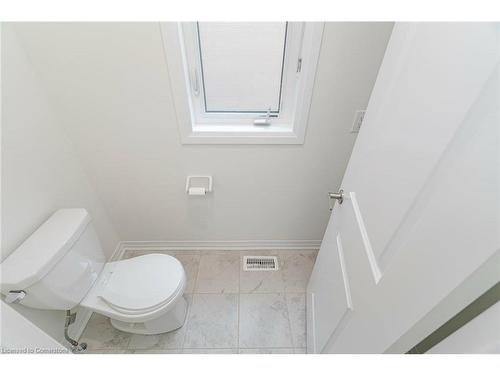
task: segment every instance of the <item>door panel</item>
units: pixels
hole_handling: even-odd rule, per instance
[[[316,329],[314,320],[308,321],[308,330],[314,334],[308,336],[308,347],[310,352],[316,352],[316,348],[320,348],[324,347],[332,334],[338,335],[342,328],[347,322],[349,316],[353,309],[348,275],[345,263],[345,258],[343,250],[342,239],[334,223],[330,223],[323,239],[322,247],[324,250],[319,253],[316,262],[316,266],[310,279],[321,278],[314,282],[328,285],[330,287],[317,289],[315,293],[309,293],[307,301],[308,310],[316,312],[312,315],[316,321],[322,322],[322,329]]]
[[[385,59],[379,75],[390,75],[392,82],[389,87],[376,85],[372,96],[382,98],[376,103],[371,103],[365,118],[364,129],[359,135],[343,184],[344,190],[355,191],[365,224],[369,229],[373,251],[378,261],[382,263],[388,244],[420,192],[482,87],[494,69],[497,51],[493,24],[486,27],[475,24],[404,24],[395,26],[394,33],[402,33],[406,35],[401,40],[402,45],[393,45],[391,40],[388,50],[398,52],[396,67],[390,66],[391,71],[384,71]],[[379,197],[390,193],[389,209],[382,210],[370,208]],[[401,173],[402,169],[411,169],[411,173]]]
[[[308,288],[308,352],[322,352],[380,353],[385,351],[442,301],[467,278],[499,252],[500,205],[499,110],[499,41],[500,28],[498,24],[436,24],[399,24],[395,27],[368,107],[366,116],[342,183],[345,194],[344,203],[334,208]],[[481,287],[484,291],[491,286],[485,282]]]

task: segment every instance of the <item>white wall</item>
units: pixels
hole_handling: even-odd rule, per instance
[[[179,135],[158,23],[122,23],[32,24],[15,24],[29,56],[61,118],[61,122],[74,142],[87,172],[104,203],[121,238],[127,240],[321,240],[329,217],[327,191],[338,189],[356,136],[349,133],[355,110],[365,108],[392,28],[392,23],[330,23],[326,24],[305,145],[254,145],[226,146],[180,145]],[[183,190],[187,174],[210,174],[214,176],[214,195],[204,198],[188,198]]]
[[[4,23],[2,37],[2,208],[2,260],[19,245],[45,220],[59,207],[84,207],[89,210],[94,220],[99,237],[108,256],[117,244],[118,238],[96,194],[90,185],[75,155],[74,147],[61,129],[57,117],[47,102],[46,94],[39,85],[37,78],[18,43],[11,25]]]
[[[46,96],[22,49],[10,24],[2,24],[2,107],[1,182],[2,186],[1,235],[1,260],[5,259],[14,250],[45,220],[57,209],[63,207],[86,207],[92,216],[102,244],[108,256],[114,251],[118,241],[118,237],[103,207],[85,175],[74,153],[74,148],[58,124],[58,119],[49,105]],[[17,306],[15,308],[52,336],[61,339],[64,320],[61,312],[56,312],[28,309]]]

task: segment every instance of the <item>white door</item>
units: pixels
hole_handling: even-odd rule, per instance
[[[499,259],[500,165],[499,150],[499,24],[449,23],[404,24],[395,25],[367,110],[366,115],[341,186],[344,191],[344,202],[335,206],[308,286],[307,303],[308,352],[322,352],[379,353],[391,351],[399,340],[434,310],[480,267]],[[477,288],[484,291],[500,278],[497,266],[492,273],[475,278]],[[413,336],[420,339],[438,326],[428,324]],[[408,342],[397,350],[405,351],[418,342]],[[440,315],[441,321],[450,317],[459,310]]]

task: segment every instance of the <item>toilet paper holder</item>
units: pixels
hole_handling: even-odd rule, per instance
[[[191,176],[187,176],[186,185],[186,193],[189,195],[204,195],[209,192],[212,192],[213,181],[211,176],[189,175]]]

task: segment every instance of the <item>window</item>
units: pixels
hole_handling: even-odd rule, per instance
[[[321,23],[273,22],[198,22],[194,23],[162,24],[162,31],[165,44],[165,50],[181,136],[183,143],[285,143],[294,144],[303,143],[323,27]]]
[[[261,25],[254,23],[205,23],[197,23],[196,30],[198,39],[199,67],[201,71],[201,77],[203,96],[200,104],[205,113],[242,113],[251,116],[255,113],[260,114],[265,114],[269,111],[274,115],[278,114],[280,109],[287,27],[287,23],[265,23]],[[199,78],[196,74],[195,81]]]

